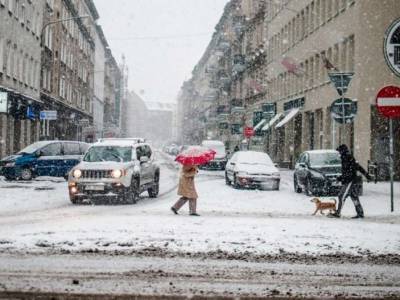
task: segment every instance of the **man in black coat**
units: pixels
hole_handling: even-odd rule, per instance
[[[338,208],[336,212],[329,216],[339,218],[341,214],[341,210],[345,201],[348,196],[350,196],[352,200],[356,210],[357,214],[354,218],[363,218],[364,214],[363,209],[359,200],[358,193],[359,186],[357,184],[359,180],[358,179],[357,171],[359,171],[365,176],[368,181],[372,180],[371,179],[370,175],[359,165],[345,144],[341,144],[336,150],[340,153],[341,158],[342,170],[342,175],[338,179],[343,183],[338,196],[339,200]]]

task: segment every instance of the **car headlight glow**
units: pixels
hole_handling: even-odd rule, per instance
[[[79,179],[82,175],[82,171],[79,169],[75,169],[73,172],[73,177],[77,179]]]
[[[123,175],[123,171],[118,169],[114,169],[116,170],[112,170],[111,173],[111,177],[117,179],[122,177]]]
[[[15,166],[15,162],[9,162],[5,164],[5,167],[14,167]]]

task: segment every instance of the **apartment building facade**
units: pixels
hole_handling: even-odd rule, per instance
[[[20,0],[0,0],[0,7],[0,156],[17,151],[34,141],[38,139],[40,130],[38,113],[42,105],[40,98],[40,75],[41,53],[40,40],[42,19],[45,0],[36,1]]]
[[[93,104],[95,48],[94,37],[96,30],[94,22],[99,17],[92,1],[52,0],[46,0],[46,7],[44,11],[41,94],[41,99],[44,103],[45,109],[57,112],[57,119],[43,122],[41,137],[47,139],[58,139],[85,140],[81,130],[93,123]]]
[[[375,97],[380,88],[386,85],[400,85],[400,80],[385,63],[383,48],[385,33],[393,21],[400,17],[400,2],[393,0],[378,1],[370,0],[287,0],[278,1],[246,0],[232,0],[227,5],[207,50],[212,56],[220,50],[215,39],[217,35],[226,37],[225,54],[217,61],[226,60],[225,64],[216,65],[228,75],[228,81],[217,76],[217,86],[226,81],[231,85],[225,91],[218,89],[217,98],[213,101],[219,130],[206,133],[212,137],[224,140],[229,149],[238,146],[268,152],[276,162],[292,167],[301,152],[306,150],[334,148],[340,143],[348,144],[362,164],[367,167],[368,161],[378,162],[382,177],[386,177],[388,166],[388,121],[377,113],[375,106]],[[329,72],[354,72],[346,96],[357,103],[357,115],[352,123],[341,125],[332,120],[330,110],[332,102],[340,96],[329,79]],[[255,136],[248,140],[243,138],[243,127],[255,128]],[[395,120],[396,143],[395,147],[399,148],[399,121]],[[399,151],[395,154],[396,172],[400,172],[400,158]],[[201,59],[195,70],[208,63]],[[195,72],[190,82],[196,82]],[[188,95],[186,102],[194,102]],[[210,124],[214,122],[212,118],[205,123]],[[202,77],[213,77],[203,73]],[[203,97],[202,102],[208,101]]]

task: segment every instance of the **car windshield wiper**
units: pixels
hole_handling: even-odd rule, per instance
[[[119,159],[119,162],[122,162],[123,160],[120,156],[111,152],[110,153],[111,155],[116,158]]]

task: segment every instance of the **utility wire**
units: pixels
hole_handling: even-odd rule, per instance
[[[213,33],[211,32],[206,33],[191,34],[183,35],[177,35],[157,36],[137,36],[122,38],[111,38],[107,40],[124,40],[122,41],[129,40],[160,40],[173,39],[177,39],[192,38],[202,36],[208,36]]]

